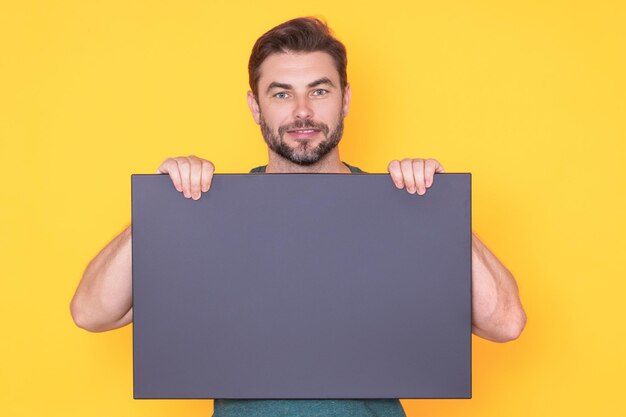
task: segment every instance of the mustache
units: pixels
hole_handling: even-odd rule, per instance
[[[299,120],[295,122],[287,125],[280,126],[278,129],[278,132],[281,138],[284,134],[286,132],[290,130],[299,129],[306,129],[304,128],[314,129],[322,131],[326,135],[328,135],[330,128],[324,123],[317,123],[310,120]]]

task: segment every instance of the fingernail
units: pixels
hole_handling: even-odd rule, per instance
[[[198,200],[200,197],[200,193],[198,192],[194,192],[193,194],[193,198],[194,200]]]

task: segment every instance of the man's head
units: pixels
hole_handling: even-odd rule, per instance
[[[259,38],[253,48],[249,63],[249,78],[251,90],[248,94],[248,103],[256,122],[260,125],[263,136],[270,150],[293,163],[305,166],[315,164],[335,148],[343,134],[343,120],[349,110],[350,94],[346,72],[347,61],[345,46],[333,37],[327,25],[315,18],[299,18],[284,23],[272,29]]]

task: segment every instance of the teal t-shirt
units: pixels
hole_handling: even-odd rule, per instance
[[[216,399],[214,403],[214,412],[213,417],[407,417],[399,400],[395,399],[383,400],[254,400],[220,400]]]
[[[368,400],[254,400],[237,400],[215,399],[213,417],[407,417],[398,399]],[[259,166],[250,171],[264,174],[266,166]],[[363,172],[363,171],[344,162],[351,172]]]

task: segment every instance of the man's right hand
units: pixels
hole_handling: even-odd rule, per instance
[[[200,199],[201,193],[209,190],[215,169],[214,165],[210,161],[192,155],[185,157],[166,158],[157,170],[157,174],[169,174],[175,188],[187,198]]]

